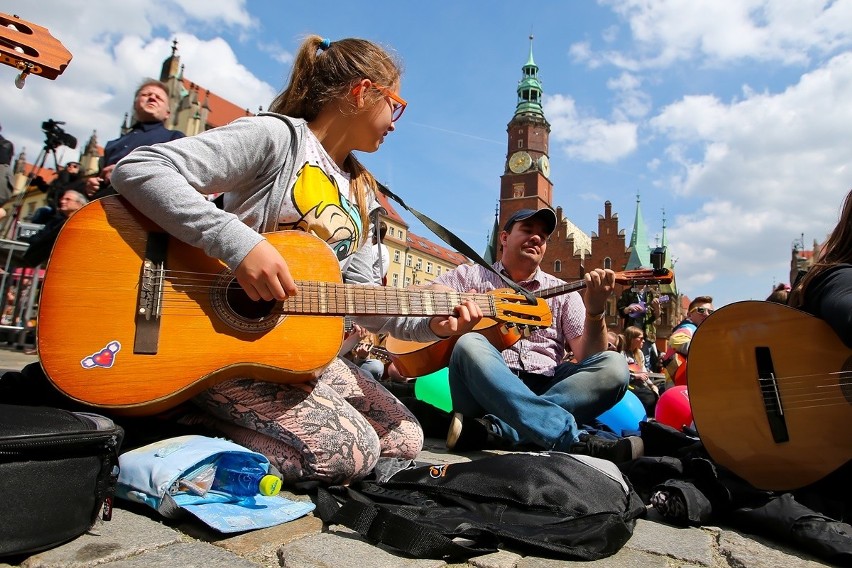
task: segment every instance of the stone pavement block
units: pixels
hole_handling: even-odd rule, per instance
[[[31,556],[19,565],[25,568],[85,568],[130,557],[148,551],[168,546],[180,542],[182,537],[180,533],[147,517],[120,509],[114,508],[112,521],[97,523],[91,531],[66,544]]]
[[[361,540],[357,535],[348,535],[341,532],[336,534],[325,533],[306,537],[282,546],[279,550],[280,565],[289,568],[442,568],[448,566],[443,560],[413,559],[392,554]]]
[[[311,515],[299,519],[264,529],[244,533],[215,541],[213,544],[258,564],[264,566],[275,568],[279,566],[278,557],[278,550],[281,546],[305,537],[321,533],[323,528],[322,520]]]
[[[522,557],[521,555],[503,550],[497,552],[473,558],[468,561],[468,565],[478,568],[516,568],[517,564]]]
[[[103,568],[254,568],[258,568],[257,564],[217,547],[197,542],[177,544],[155,550],[146,554],[107,564]]]
[[[781,566],[785,568],[813,568],[831,565],[823,563],[804,553],[783,548],[778,543],[766,541],[758,537],[743,535],[731,530],[723,530],[719,538],[719,547],[720,553],[728,562],[732,566],[745,566],[749,568],[775,568]]]
[[[634,534],[624,547],[631,549],[661,555],[666,555],[676,559],[704,566],[714,566],[715,558],[714,552],[715,534],[698,528],[680,528],[643,519],[639,519],[634,530]]]
[[[593,561],[552,559],[533,557],[526,557],[519,561],[516,568],[565,568],[570,566],[588,568],[631,568],[635,567],[650,568],[668,568],[672,566],[684,567],[682,563],[673,564],[669,558],[659,556],[636,550],[622,548],[618,553],[606,558]]]

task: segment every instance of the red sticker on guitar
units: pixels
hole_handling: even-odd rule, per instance
[[[86,369],[90,369],[98,367],[103,368],[108,368],[112,367],[116,359],[116,354],[121,348],[120,343],[116,341],[112,341],[105,347],[99,351],[84,358],[81,362],[81,366]]]

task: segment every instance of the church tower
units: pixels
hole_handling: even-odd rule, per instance
[[[538,67],[534,62],[532,44],[533,36],[530,36],[530,48],[528,61],[522,68],[522,76],[517,89],[517,104],[515,113],[507,127],[508,139],[507,159],[501,181],[499,227],[503,227],[507,219],[517,210],[526,208],[537,209],[546,206],[552,208],[552,184],[550,180],[549,141],[550,125],[545,118],[541,103],[543,90],[538,75]]]

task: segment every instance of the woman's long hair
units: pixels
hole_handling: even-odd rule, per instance
[[[804,304],[806,289],[814,279],[826,270],[840,263],[852,263],[852,189],[845,198],[838,224],[829,235],[812,266],[791,291],[788,303],[794,307],[800,307]]]

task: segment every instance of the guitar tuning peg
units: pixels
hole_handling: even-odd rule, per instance
[[[26,78],[30,73],[33,65],[23,62],[18,62],[17,68],[21,70],[21,74],[17,75],[14,81],[15,86],[19,89],[23,88],[25,84]]]
[[[16,76],[16,77],[14,81],[15,86],[19,89],[21,89],[25,86],[26,77],[28,73],[24,72],[23,72]]]

